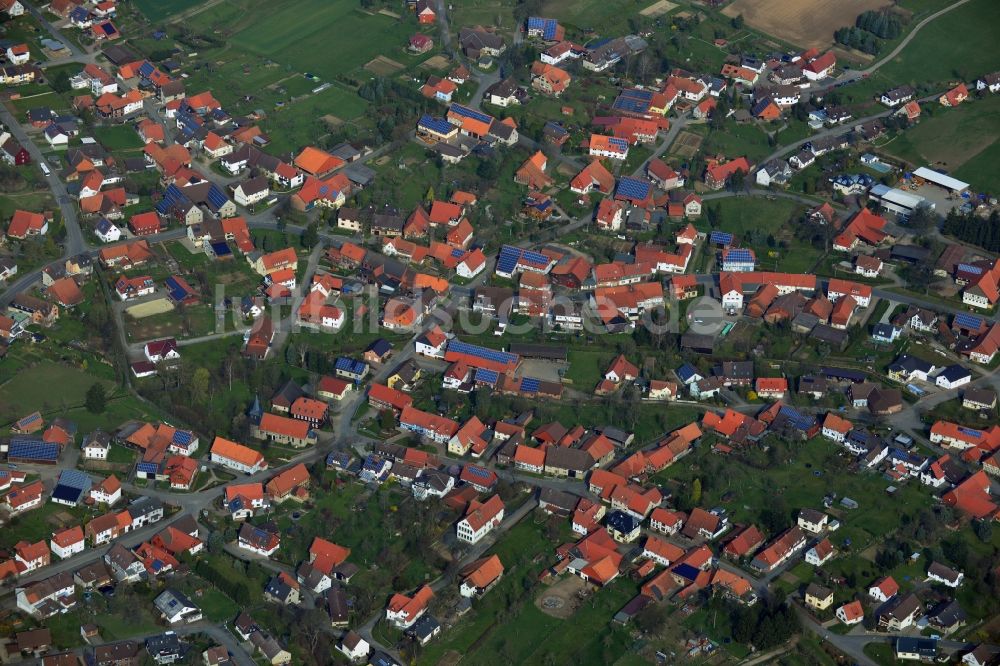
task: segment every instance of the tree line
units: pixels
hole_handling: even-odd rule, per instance
[[[902,34],[903,24],[897,15],[884,11],[876,11],[870,10],[864,12],[857,17],[854,26],[846,26],[834,31],[835,42],[871,55],[876,55],[882,50],[883,40],[895,39]]]
[[[952,209],[945,218],[942,228],[942,232],[961,241],[979,246],[990,252],[1000,252],[1000,212],[994,210],[989,217],[984,219],[973,212],[962,213]]]

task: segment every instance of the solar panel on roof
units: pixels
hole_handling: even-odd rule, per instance
[[[469,465],[465,467],[465,470],[469,475],[481,478],[489,478],[491,474],[489,470],[481,467]]]
[[[725,250],[724,261],[743,262],[753,262],[753,257],[749,249],[743,248],[736,248]]]
[[[184,446],[190,444],[193,439],[193,434],[187,431],[179,430],[175,432],[173,438],[174,443]]]
[[[455,104],[448,108],[450,112],[460,116],[480,121],[488,124],[492,122],[492,117],[486,114],[464,106]]]
[[[971,274],[980,275],[983,273],[983,269],[981,267],[964,263],[961,263],[956,266],[958,271],[967,273]]]
[[[14,439],[10,443],[8,449],[8,458],[45,461],[53,461],[57,460],[60,452],[60,448],[58,444],[45,442],[37,440],[30,441]]]
[[[447,351],[451,352],[464,354],[503,364],[512,364],[517,362],[519,358],[516,354],[490,349],[452,339],[448,344]]]
[[[710,242],[713,244],[727,245],[732,243],[733,239],[733,234],[731,233],[719,231],[712,231],[710,235]]]
[[[452,131],[453,127],[447,120],[435,118],[425,114],[419,121],[419,125],[440,134],[447,134]]]
[[[956,315],[955,314],[954,323],[962,328],[971,329],[979,329],[982,325],[982,319],[968,314],[960,313]]]
[[[81,489],[89,489],[92,484],[90,477],[85,472],[75,470],[63,470],[60,474],[58,480],[58,484]]]
[[[959,431],[967,436],[974,437],[978,438],[982,436],[982,432],[978,430],[973,429],[964,427],[959,427]]]
[[[171,299],[175,301],[181,301],[187,297],[187,291],[171,277],[167,277],[166,284],[168,290],[168,294]]]
[[[628,143],[625,139],[617,137],[609,137],[608,142],[611,145],[621,150],[628,150]]]
[[[144,474],[154,474],[158,472],[158,464],[151,462],[141,462],[137,464],[137,472]]]
[[[628,177],[624,177],[619,180],[615,195],[637,200],[641,200],[648,197],[650,190],[650,184],[644,180]]]
[[[526,393],[535,393],[538,391],[540,384],[540,380],[535,378],[525,377],[522,380],[520,390]]]
[[[228,202],[228,197],[213,183],[210,187],[208,193],[208,201],[216,208],[220,208]]]
[[[493,370],[478,368],[477,367],[474,378],[476,382],[485,383],[492,385],[496,384],[499,378],[499,373]]]
[[[75,504],[79,501],[84,490],[80,488],[61,484],[57,484],[54,488],[52,494],[52,499]]]

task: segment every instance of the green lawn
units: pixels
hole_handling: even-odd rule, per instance
[[[756,123],[739,123],[729,120],[723,130],[710,131],[701,147],[701,152],[706,155],[721,154],[730,159],[745,156],[752,164],[775,150],[769,146],[767,136],[764,129]]]
[[[141,149],[144,145],[144,143],[135,130],[129,125],[115,125],[113,126],[94,126],[93,131],[94,136],[108,151],[117,151],[122,150],[127,151]]]
[[[604,352],[597,350],[574,350],[568,352],[568,358],[570,365],[566,375],[567,379],[571,380],[574,389],[587,393],[591,393],[602,378],[608,364],[614,359],[615,355],[610,349]]]
[[[112,384],[104,379],[95,378],[93,374],[81,369],[63,365],[50,361],[42,361],[30,369],[10,378],[0,386],[0,404],[4,405],[4,411],[0,417],[4,421],[12,421],[35,410],[47,411],[62,407],[73,407],[82,405],[87,391],[93,383],[103,383],[110,389]],[[53,387],[58,387],[58,391],[53,392]]]

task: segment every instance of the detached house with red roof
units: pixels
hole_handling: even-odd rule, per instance
[[[461,541],[471,544],[476,544],[483,538],[503,522],[505,506],[499,495],[493,495],[485,503],[474,500],[470,503],[463,518],[457,523],[456,530],[457,538]]]
[[[629,142],[625,139],[613,136],[608,136],[596,134],[591,134],[588,144],[589,155],[594,157],[621,160],[627,159],[629,148]]]
[[[462,580],[460,587],[460,595],[467,598],[479,598],[495,586],[504,573],[504,568],[499,557],[495,554],[474,561],[459,571],[459,575]]]
[[[750,172],[751,166],[745,157],[740,157],[730,161],[713,164],[707,167],[705,173],[705,183],[708,188],[715,190],[722,189],[733,175],[740,172],[746,174]]]
[[[308,470],[304,464],[300,463],[277,474],[266,484],[265,489],[271,500],[276,503],[280,503],[289,498],[304,499],[308,497],[307,489],[311,481]]]
[[[955,87],[948,91],[938,99],[943,106],[950,107],[956,107],[969,97],[969,91],[964,83],[960,83]]]
[[[831,75],[836,66],[836,56],[831,50],[811,60],[802,68],[802,72],[806,79],[813,81],[817,81],[825,78]]]
[[[82,528],[78,525],[53,533],[50,544],[52,553],[63,559],[70,557],[75,554],[81,552],[85,549],[85,536]]]
[[[14,213],[8,226],[6,235],[9,238],[20,240],[33,236],[41,236],[47,234],[48,230],[48,220],[46,215],[18,209]]]
[[[396,627],[400,629],[406,629],[412,626],[427,610],[430,601],[434,595],[433,590],[425,584],[411,596],[395,593],[390,600],[386,610],[386,619]]]
[[[942,501],[971,517],[983,520],[995,520],[1000,513],[1000,509],[992,499],[990,493],[991,482],[989,478],[983,470],[980,470],[954,488],[943,495]]]
[[[880,579],[868,588],[868,595],[876,601],[884,603],[896,595],[899,591],[899,587],[895,580],[891,577],[885,577]]]
[[[572,79],[569,73],[558,67],[539,61],[534,61],[531,68],[531,82],[532,88],[544,94],[550,95],[558,97],[561,93],[565,91]]]
[[[876,246],[886,239],[888,235],[884,230],[887,220],[863,207],[851,220],[841,233],[834,240],[832,246],[834,250],[846,252],[853,250],[860,241],[872,246]]]
[[[11,515],[20,514],[37,508],[42,505],[44,486],[41,481],[36,481],[29,484],[21,486],[16,486],[5,495],[2,501],[3,505]]]
[[[587,194],[594,190],[608,195],[613,192],[615,185],[615,180],[613,175],[598,159],[594,159],[575,176],[570,182],[570,190],[579,194]]]
[[[514,182],[523,185],[525,185],[534,190],[543,190],[549,187],[553,184],[553,180],[545,172],[547,165],[547,159],[542,151],[538,151],[519,167],[514,176]]]

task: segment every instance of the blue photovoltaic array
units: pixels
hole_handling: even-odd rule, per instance
[[[742,248],[727,249],[724,255],[724,261],[729,262],[753,262],[753,257],[749,249]]]
[[[8,458],[45,461],[57,461],[60,451],[59,444],[46,442],[38,440],[26,440],[12,439],[8,448]]]
[[[137,464],[137,472],[141,474],[156,474],[158,471],[158,464],[153,462],[141,462]]]
[[[492,385],[495,385],[499,378],[499,373],[493,370],[477,368],[475,372],[475,381]]]
[[[968,314],[961,313],[955,315],[954,322],[957,325],[962,328],[971,329],[977,329],[981,327],[982,323],[982,319]]]
[[[471,465],[467,465],[464,469],[469,475],[484,479],[488,479],[491,475],[490,471],[484,468],[476,466]]]
[[[89,489],[92,484],[90,477],[85,473],[75,469],[71,470],[63,470],[60,474],[58,480],[58,484],[80,489]]]
[[[168,290],[168,294],[171,299],[175,301],[180,301],[184,299],[188,296],[188,291],[181,285],[177,281],[174,277],[168,277],[165,282]]]
[[[965,263],[960,263],[957,267],[958,271],[976,275],[980,275],[983,273],[983,269],[981,267]]]
[[[444,119],[435,118],[429,115],[423,115],[419,121],[419,125],[426,128],[431,131],[441,134],[449,134],[453,129],[453,125]]]
[[[186,446],[190,444],[193,439],[193,434],[187,431],[178,430],[177,432],[176,430],[172,439],[173,443],[180,446]]]
[[[452,104],[448,111],[457,115],[480,121],[486,123],[492,123],[492,117],[488,115],[470,108],[456,104]]]
[[[962,433],[968,436],[978,438],[982,436],[982,432],[978,430],[973,429],[964,427],[960,427],[959,430]]]
[[[719,231],[712,231],[710,235],[710,244],[727,245],[733,243],[733,234],[731,233]]]
[[[509,364],[516,363],[519,358],[516,354],[495,350],[466,343],[454,339],[448,342],[447,351],[451,352],[464,354],[503,364]]]
[[[217,209],[222,207],[228,202],[228,198],[222,190],[217,187],[214,183],[212,183],[207,194],[207,197],[210,204]]]
[[[806,430],[813,424],[813,419],[802,414],[793,408],[788,406],[784,406],[780,408],[780,412],[788,418],[797,429]]]
[[[612,146],[622,151],[628,151],[628,143],[625,139],[618,137],[608,137],[608,143]]]
[[[650,183],[644,180],[628,177],[623,177],[619,180],[615,195],[631,199],[640,200],[647,198],[650,191]]]
[[[537,378],[524,377],[521,382],[520,391],[527,393],[536,393],[539,388],[540,382]]]
[[[523,260],[528,263],[544,266],[548,265],[550,261],[548,257],[539,253],[512,246],[504,246],[502,247],[498,257],[496,272],[508,274],[513,273],[520,261]]]
[[[349,372],[358,374],[364,371],[365,365],[359,361],[345,357],[340,357],[336,360],[335,368],[339,370],[344,370]]]

